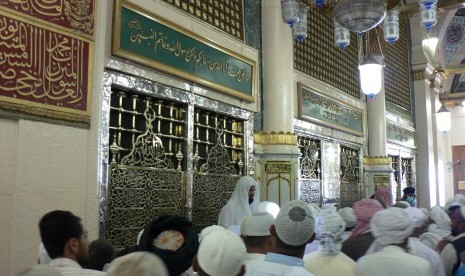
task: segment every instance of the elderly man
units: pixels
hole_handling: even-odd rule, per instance
[[[87,230],[84,229],[80,218],[68,211],[56,210],[44,215],[39,222],[40,236],[46,250],[51,258],[50,265],[59,271],[64,275],[104,275],[103,272],[81,268],[89,263],[89,241],[87,237]]]
[[[382,247],[381,251],[373,254],[364,256],[357,261],[356,276],[370,276],[375,275],[379,276],[390,275],[429,276],[434,276],[431,264],[425,260],[421,258],[407,253],[408,238],[412,232],[412,224],[406,212],[400,208],[392,207],[375,213],[370,222],[372,231],[376,244]]]
[[[273,246],[273,242],[271,238],[270,228],[274,223],[274,219],[272,215],[266,212],[260,212],[249,216],[244,217],[240,227],[241,237],[246,247],[247,251],[246,259],[244,263],[246,264],[257,261],[263,261],[267,253],[270,252]]]
[[[343,219],[336,210],[327,209],[320,212],[316,219],[315,233],[319,242],[319,250],[304,256],[304,267],[316,276],[338,276],[342,275],[349,276],[354,276],[356,264],[352,259],[340,251],[342,241],[341,236],[345,229],[345,223]]]
[[[267,254],[264,261],[260,261],[251,263],[247,266],[247,275],[274,276],[286,275],[301,276],[311,276],[313,274],[304,269],[303,257],[306,244],[314,239],[314,219],[307,204],[300,200],[294,200],[288,202],[282,207],[275,220],[274,224],[270,228],[270,232],[275,244],[273,251]]]
[[[465,251],[465,207],[459,207],[451,213],[451,230],[453,238],[443,249],[440,254],[443,261],[447,276],[453,275],[457,270],[461,264],[460,257]]]
[[[225,206],[221,209],[218,220],[218,225],[228,228],[231,226],[239,226],[243,217],[247,215],[251,215],[255,210],[259,202],[258,184],[252,177],[248,176],[244,176],[239,179],[233,192],[230,199],[228,201]]]

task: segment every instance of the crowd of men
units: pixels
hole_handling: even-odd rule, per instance
[[[275,204],[268,202],[259,202],[259,187],[253,178],[246,176],[240,178],[231,197],[220,213],[217,225],[206,227],[198,235],[190,221],[183,217],[168,215],[155,218],[142,230],[135,243],[118,252],[105,240],[99,240],[89,243],[86,230],[80,218],[68,211],[57,210],[47,213],[40,219],[39,228],[42,242],[39,252],[39,263],[20,274],[24,276],[45,275],[101,275],[118,276],[122,275],[161,276],[196,275],[205,276],[264,275],[275,276],[284,275],[347,276],[384,275],[435,276],[465,276],[465,214],[465,196],[457,195],[444,206],[435,206],[429,210],[415,207],[415,190],[411,187],[405,188],[402,200],[393,204],[389,188],[382,186],[378,187],[373,198],[355,202],[352,208],[346,207],[338,210],[332,205],[326,204],[321,207],[298,200],[289,201],[280,208]]]

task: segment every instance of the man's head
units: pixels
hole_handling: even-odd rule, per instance
[[[465,207],[461,207],[457,209],[456,210],[456,211],[451,214],[451,232],[452,236],[456,236],[460,234],[465,233]]]
[[[197,255],[194,259],[192,264],[195,271],[201,276],[208,275],[220,276],[223,275],[233,276],[240,275],[244,275],[245,272],[243,262],[246,255],[246,249],[241,239],[236,235],[228,230],[217,230],[207,235],[201,242]]]
[[[415,192],[415,188],[413,187],[407,187],[403,189],[403,194],[404,194],[402,198],[406,201],[412,206],[413,206],[413,202],[414,202],[416,197]]]
[[[89,256],[90,260],[89,264],[89,268],[95,270],[103,271],[106,264],[110,264],[116,256],[116,251],[112,244],[107,241],[108,240],[102,239],[98,239],[91,242],[89,246]]]
[[[156,255],[149,252],[134,252],[118,258],[113,261],[107,273],[108,276],[124,276],[128,275],[149,276],[157,275],[158,276],[168,276],[169,274],[162,259]]]
[[[271,226],[270,231],[271,235],[275,238],[276,244],[276,250],[283,250],[296,255],[303,256],[303,250],[305,249],[305,245],[314,239],[314,219],[308,206],[306,203],[300,200],[294,200],[288,202],[282,207],[275,220],[275,224]]]
[[[372,230],[373,235],[377,244],[383,247],[390,245],[406,246],[407,238],[411,235],[413,228],[411,221],[407,213],[402,208],[391,207],[380,211],[374,214],[370,222],[370,226]]]
[[[249,204],[252,204],[253,203],[255,194],[256,188],[255,186],[251,186],[249,189],[248,196],[248,200]]]
[[[47,252],[52,259],[63,257],[71,259],[76,261],[83,266],[86,266],[89,260],[89,252],[88,254],[89,242],[87,236],[87,230],[84,229],[80,218],[74,215],[70,211],[55,210],[44,215],[39,222],[39,226],[41,238]]]
[[[273,243],[272,243],[270,231],[270,226],[274,224],[274,219],[272,215],[266,212],[260,212],[253,215],[247,216],[242,220],[240,228],[241,233],[241,237],[245,244],[247,249],[247,253],[258,253],[265,254],[271,251]]]
[[[427,219],[426,215],[421,209],[413,207],[410,207],[403,209],[408,215],[414,228],[412,233],[411,236],[414,237],[419,237],[422,232],[423,229]]]
[[[319,247],[321,251],[324,255],[335,255],[339,253],[341,249],[341,245],[342,241],[340,237],[343,232],[344,232],[346,225],[343,219],[338,212],[332,209],[325,209],[320,212],[316,219],[315,231],[319,242]]]

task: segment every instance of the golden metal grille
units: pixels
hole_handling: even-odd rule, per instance
[[[413,172],[412,167],[412,163],[413,159],[411,158],[401,158],[402,174],[402,190],[407,187],[412,186]]]
[[[300,199],[308,203],[314,203],[320,205],[321,201],[321,181],[320,177],[321,169],[321,141],[314,139],[306,137],[298,137],[299,147],[301,152],[300,163],[300,180],[301,184],[300,189]]]
[[[333,24],[331,15],[311,8],[308,13],[308,36],[302,43],[294,42],[294,68],[308,75],[339,89],[356,98],[360,98],[359,78],[358,69],[357,38],[355,33],[351,33],[351,44],[345,50],[341,50],[334,44]],[[304,0],[305,4],[309,5],[314,1]]]
[[[194,170],[200,170],[201,172],[227,174],[243,174],[244,154],[244,122],[234,118],[200,109],[196,109],[194,117]],[[216,158],[210,158],[211,156]]]
[[[242,0],[223,0],[219,1],[215,0],[162,0],[183,11],[196,17],[203,21],[208,23],[213,26],[218,28],[223,31],[244,41],[243,16],[243,4]]]
[[[360,161],[359,150],[347,147],[341,145],[341,153],[340,157],[341,175],[340,198],[340,208],[347,207],[352,207],[353,203],[361,198],[360,179]]]
[[[399,40],[392,45],[386,45],[385,62],[385,90],[386,100],[410,111],[411,109],[411,103],[409,79],[409,66],[408,45],[407,28],[408,20],[400,20],[400,33]]]

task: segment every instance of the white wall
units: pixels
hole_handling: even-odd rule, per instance
[[[452,114],[452,128],[450,132],[451,136],[451,142],[452,146],[465,145],[465,105],[464,107],[460,106],[455,106],[457,107],[449,108],[449,112],[450,110]]]

